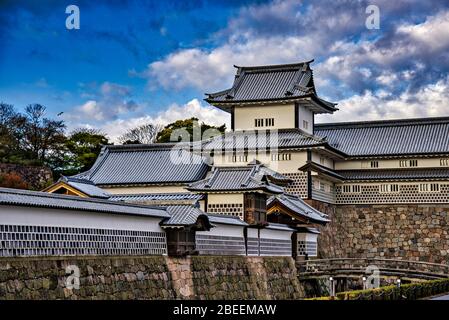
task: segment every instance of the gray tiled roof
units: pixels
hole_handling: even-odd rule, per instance
[[[102,198],[106,199],[110,197],[112,195],[98,187],[92,182],[88,180],[84,179],[77,178],[71,177],[63,177],[59,180],[66,183],[74,188],[91,197],[98,198]]]
[[[173,151],[174,144],[153,144],[151,145],[138,145],[106,146],[101,153],[93,167],[87,172],[80,174],[74,177],[87,179],[98,185],[119,185],[175,183],[187,183],[204,178],[208,170],[208,166],[202,157],[183,150],[177,150]]]
[[[296,229],[289,226],[285,224],[275,223],[270,222],[265,228],[268,229],[276,230],[289,231],[296,231]]]
[[[211,224],[223,224],[243,226],[249,225],[243,221],[239,217],[224,215],[217,215],[209,214],[204,212],[196,206],[186,205],[175,205],[173,206],[167,206],[166,209],[169,214],[170,214],[170,218],[163,221],[161,225],[169,227],[178,226],[186,226],[190,225],[195,224],[199,216],[206,216]]]
[[[292,182],[292,179],[284,175],[269,168],[265,166],[261,165],[260,168],[260,173],[265,175],[270,178],[269,179],[271,182],[272,180],[277,181],[272,183],[279,183],[288,184]]]
[[[315,222],[321,223],[325,223],[329,222],[328,216],[312,207],[303,201],[299,196],[295,195],[286,194],[283,194],[270,197],[267,202],[267,206],[270,207],[276,203],[276,201],[283,205],[292,211],[306,219],[309,219]]]
[[[330,178],[338,181],[340,180],[344,180],[344,177],[342,176],[337,172],[332,169],[326,167],[322,165],[315,163],[311,161],[307,161],[306,164],[299,168],[299,170],[306,172],[311,171],[317,172]]]
[[[412,179],[421,180],[432,180],[445,179],[449,178],[449,168],[410,168],[408,169],[386,169],[356,170],[344,170],[336,171],[339,175],[343,176],[347,180],[414,180]]]
[[[212,223],[223,224],[235,225],[244,226],[248,226],[248,224],[236,216],[225,215],[213,214],[209,214],[208,212],[207,216],[209,217],[209,221]]]
[[[179,202],[189,202],[194,203],[204,198],[204,195],[200,194],[193,193],[187,192],[181,193],[163,193],[157,194],[153,193],[135,194],[117,194],[111,195],[110,200],[115,201],[121,201],[134,203],[145,202],[154,202],[160,204]]]
[[[69,196],[42,192],[28,191],[14,189],[0,188],[0,205],[11,205],[59,209],[64,209],[78,211],[84,211],[131,215],[159,217],[169,217],[168,213],[163,209],[122,203],[101,199],[84,198],[76,196]]]
[[[233,85],[230,89],[208,95],[207,101],[211,103],[218,102],[243,102],[247,101],[291,99],[313,96],[317,98],[313,80],[313,73],[309,65],[311,61],[293,64],[275,65],[251,67],[237,67],[237,71]],[[328,109],[328,111],[335,111],[334,104],[328,102],[324,102],[320,99],[324,109]]]
[[[393,155],[407,154],[412,155],[435,153],[449,153],[449,117],[435,118],[415,119],[342,123],[315,124],[315,134],[326,139],[330,145],[349,155],[354,156]]]
[[[205,179],[192,183],[188,188],[189,190],[196,191],[238,191],[263,190],[272,193],[282,193],[283,189],[276,185],[270,183],[265,179],[267,174],[261,165],[252,165],[254,166],[230,167],[214,167],[210,175]]]
[[[216,137],[207,142],[205,142],[204,147],[205,150],[213,150],[217,151],[222,150],[257,150],[255,149],[261,150],[273,148],[297,148],[315,146],[325,145],[327,141],[320,137],[308,134],[299,129],[282,129],[274,133],[269,130],[253,130],[229,132],[222,136]]]
[[[169,214],[170,214],[170,218],[166,220],[161,224],[164,226],[184,226],[191,225],[195,224],[199,216],[203,215],[206,216],[206,215],[203,211],[196,207],[191,205],[176,205],[174,206],[167,206],[166,209]]]

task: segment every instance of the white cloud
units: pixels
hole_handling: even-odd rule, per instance
[[[228,113],[207,105],[203,105],[198,99],[194,99],[183,105],[173,104],[163,111],[160,112],[153,116],[149,115],[145,116],[126,119],[117,119],[105,122],[95,128],[99,129],[107,134],[113,142],[117,142],[119,136],[126,132],[128,130],[147,123],[166,125],[175,121],[178,120],[194,117],[198,118],[200,122],[203,122],[212,125],[219,126],[226,124],[227,128],[230,129],[230,117]],[[92,125],[86,124],[76,125],[78,126],[92,128]],[[93,105],[91,108],[96,109]]]
[[[415,92],[406,91],[398,96],[394,96],[382,90],[374,92],[368,91],[361,95],[355,95],[349,98],[342,100],[338,105],[339,110],[333,115],[321,115],[317,117],[317,122],[335,122],[373,120],[413,118],[444,116],[449,116],[449,76],[445,79],[423,87]]]
[[[385,26],[385,31],[381,30],[375,38],[364,27],[366,0],[350,6],[338,1],[330,3],[317,1],[310,4],[292,0],[280,1],[275,0],[267,4],[254,5],[243,8],[239,15],[229,21],[228,26],[216,34],[225,37],[223,44],[212,49],[195,48],[180,50],[148,65],[147,71],[139,74],[148,79],[150,87],[179,90],[188,87],[195,88],[205,92],[212,92],[228,88],[231,84],[235,71],[231,65],[250,65],[288,63],[316,58],[317,62],[314,66],[319,94],[338,96],[344,95],[351,91],[359,93],[376,86],[395,87],[395,84],[420,86],[442,78],[436,73],[417,72],[422,64],[427,69],[434,67],[434,58],[440,59],[443,73],[446,68],[444,62],[449,60],[449,11],[444,9],[433,15],[427,17],[420,25],[399,20],[389,29]],[[388,17],[389,11],[393,15],[408,9],[412,5],[403,1],[399,2],[380,1],[385,21],[390,23],[395,19]],[[413,5],[419,8],[422,4],[418,1]],[[438,3],[433,6],[437,12]]]
[[[187,87],[194,87],[204,91],[224,89],[232,84],[232,79],[235,72],[232,65],[253,65],[295,62],[302,60],[310,60],[313,56],[313,52],[304,48],[314,48],[313,39],[306,37],[302,38],[294,37],[277,37],[250,39],[251,35],[246,35],[247,39],[239,39],[239,41],[233,41],[212,50],[198,49],[199,48],[182,50],[169,55],[162,60],[151,63],[146,73],[150,87],[160,85],[166,89],[181,89]]]
[[[103,111],[97,103],[97,102],[93,100],[88,101],[82,105],[76,108],[75,109],[80,112],[83,116],[89,118],[89,119],[102,120],[104,119],[104,116]]]
[[[297,62],[317,58],[314,68],[318,94],[330,100],[329,96],[346,96],[338,102],[340,110],[333,115],[317,118],[326,121],[345,121],[447,115],[446,110],[449,104],[448,79],[441,79],[448,68],[444,61],[449,61],[449,11],[445,9],[427,18],[420,24],[407,23],[387,16],[390,10],[395,15],[409,9],[411,5],[405,1],[379,0],[385,28],[379,31],[377,36],[365,29],[364,12],[366,0],[350,6],[344,1],[324,2],[314,1],[300,11],[303,2],[295,0],[281,1],[276,0],[271,3],[246,7],[234,18],[230,20],[228,26],[215,35],[216,39],[224,37],[221,45],[212,49],[198,48],[182,49],[148,65],[146,70],[139,72],[133,69],[128,72],[130,76],[146,78],[151,89],[179,90],[191,87],[207,92],[225,89],[231,86],[235,71],[233,65],[256,65]],[[130,87],[105,82],[94,96],[86,95],[87,102],[77,109],[82,116],[105,121],[101,128],[114,140],[126,130],[148,122],[165,124],[177,120],[195,116],[208,123],[219,125],[230,120],[228,115],[195,99],[184,105],[172,105],[155,115],[132,117],[129,112],[140,108],[132,99]],[[414,6],[422,5],[423,1],[415,1]],[[438,1],[428,5],[437,8]],[[353,97],[347,97],[351,92],[357,92]],[[386,24],[394,20],[389,29]],[[117,118],[127,116],[127,120]]]
[[[122,115],[139,110],[142,107],[132,99],[132,91],[130,87],[110,82],[104,82],[98,87],[94,84],[91,89],[90,87],[88,92],[82,92],[80,97],[90,99],[78,107],[77,105],[71,112],[67,112],[64,116],[66,120],[91,120],[101,121],[115,119]]]
[[[415,45],[424,46],[430,51],[446,50],[449,45],[449,11],[447,12],[441,12],[440,14],[433,17],[429,17],[425,22],[417,25],[406,25],[398,27],[398,33],[408,37],[412,40]]]

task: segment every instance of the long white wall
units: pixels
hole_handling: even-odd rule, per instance
[[[36,208],[13,206],[1,206],[0,215],[0,225],[7,225],[41,226],[62,227],[92,228],[105,229],[112,229],[127,230],[144,231],[163,232],[159,225],[162,218],[145,217],[126,215],[122,215],[101,213],[69,210]]]

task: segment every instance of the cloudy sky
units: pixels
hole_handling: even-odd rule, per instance
[[[47,107],[51,116],[61,114],[71,129],[82,126],[100,128],[114,138],[128,128],[148,122],[166,123],[178,119],[194,116],[213,124],[230,123],[228,115],[209,106],[203,101],[204,93],[226,89],[231,85],[235,70],[232,65],[251,65],[289,63],[315,59],[313,66],[318,95],[339,104],[340,111],[331,116],[319,117],[319,122],[439,116],[449,116],[449,1],[444,0],[312,1],[240,1],[234,0],[204,1],[74,1],[5,1],[0,2],[0,101],[13,104],[19,109],[31,103],[40,103]],[[79,31],[65,28],[66,8],[70,4],[78,4],[81,19]],[[376,4],[380,10],[380,29],[366,29],[366,6]]]

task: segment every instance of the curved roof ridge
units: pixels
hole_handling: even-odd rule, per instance
[[[176,146],[190,146],[193,144],[190,142],[172,142],[168,143],[163,143],[141,144],[133,144],[111,145],[105,146],[108,150],[115,151],[130,151],[153,150],[155,149],[168,150]]]
[[[268,65],[264,65],[246,66],[242,66],[234,65],[235,68],[238,68],[246,70],[255,69],[279,69],[286,68],[301,67],[305,64],[309,64],[314,62],[314,59],[309,60],[295,63],[278,64]]]

